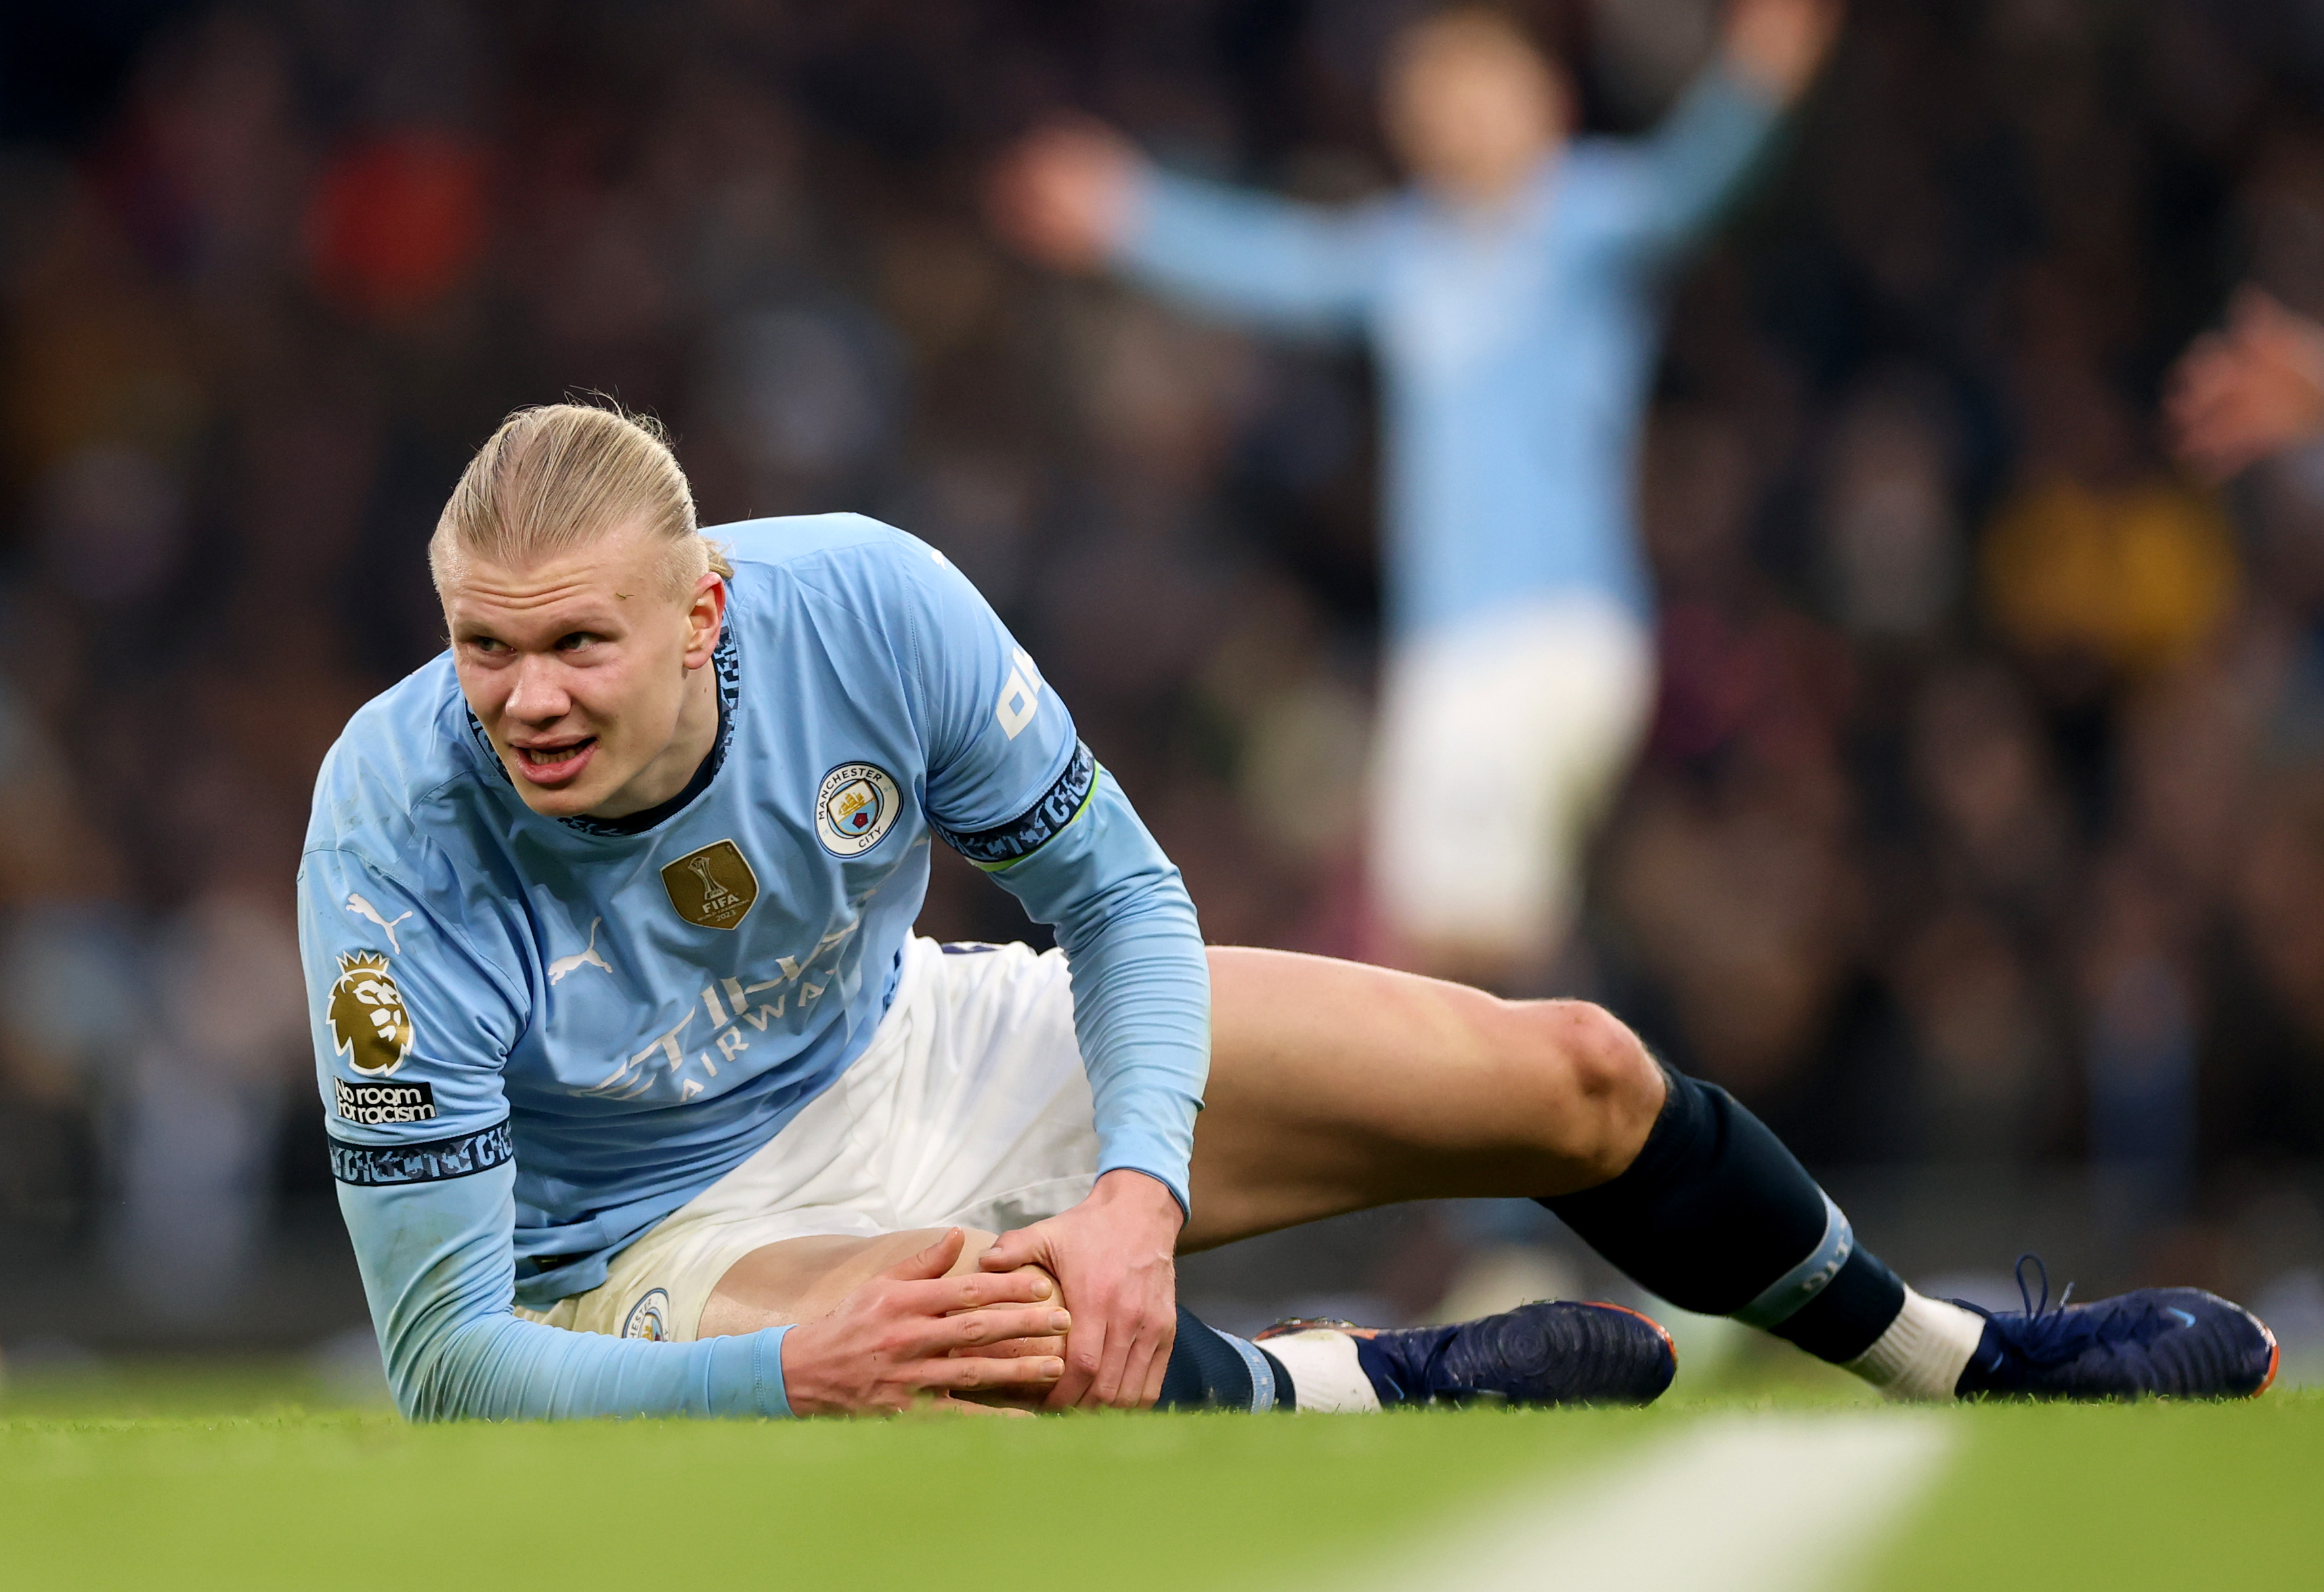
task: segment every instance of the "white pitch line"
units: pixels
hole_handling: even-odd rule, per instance
[[[1914,1498],[1938,1477],[1956,1436],[1952,1423],[1930,1413],[1879,1413],[1828,1416],[1714,1417],[1615,1461],[1608,1471],[1545,1477],[1461,1524],[1433,1530],[1425,1545],[1396,1556],[1391,1571],[1370,1583],[1387,1592],[1531,1592],[1539,1588],[1620,1587],[1623,1592],[1792,1592],[1840,1586]]]

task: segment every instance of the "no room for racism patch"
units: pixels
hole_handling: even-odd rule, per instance
[[[429,1082],[351,1081],[334,1078],[333,1084],[335,1114],[341,1119],[365,1127],[433,1121],[438,1115]]]

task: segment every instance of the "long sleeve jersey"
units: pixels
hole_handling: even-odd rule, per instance
[[[714,659],[722,704],[714,775],[691,801],[641,832],[530,811],[467,707],[446,654],[359,711],[322,766],[299,880],[301,946],[334,1171],[396,1398],[410,1417],[785,1413],[779,1330],[688,1344],[632,1341],[554,1330],[515,1316],[602,1283],[609,1256],[754,1153],[863,1053],[893,994],[902,947],[926,893],[932,836],[957,847],[1054,928],[1070,960],[1076,1031],[1093,1083],[1101,1173],[1128,1167],[1161,1180],[1181,1201],[1210,1049],[1207,967],[1192,905],[1176,871],[1077,736],[1065,706],[967,580],[924,542],[856,515],[752,521],[708,532],[733,551],[727,618]]]
[[[1385,588],[1391,634],[1410,639],[1552,593],[1600,594],[1645,616],[1651,598],[1636,533],[1632,481],[1660,331],[1656,292],[1677,250],[1708,223],[1767,142],[1777,107],[1741,80],[1716,69],[1703,76],[1650,138],[1579,140],[1492,215],[1454,210],[1414,191],[1345,209],[1325,209],[1148,170],[1113,253],[1119,270],[1168,297],[1231,319],[1287,331],[1367,336],[1383,380]]]

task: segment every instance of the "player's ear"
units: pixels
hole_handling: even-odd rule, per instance
[[[684,663],[688,670],[697,669],[709,664],[722,630],[727,590],[722,578],[714,571],[706,571],[696,581],[687,617],[688,634]]]

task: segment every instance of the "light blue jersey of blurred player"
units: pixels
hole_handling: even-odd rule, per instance
[[[1094,1095],[1099,1172],[1129,1167],[1160,1179],[1185,1203],[1192,1129],[1208,1058],[1207,983],[1193,910],[1175,871],[1076,736],[1067,712],[970,584],[926,543],[855,515],[719,527],[735,567],[715,662],[721,697],[718,749],[671,808],[614,823],[546,817],[527,808],[465,703],[447,653],[359,712],[323,766],[300,879],[300,927],[333,1164],[393,1383],[408,1413],[781,1413],[780,1330],[688,1343],[643,1343],[531,1324],[512,1304],[542,1308],[603,1283],[609,1256],[752,1155],[861,1056],[887,1008],[927,880],[932,833],[992,870],[1070,953],[1076,1031]]]
[[[1571,911],[1576,860],[1597,811],[1627,765],[1652,704],[1651,591],[1635,528],[1633,481],[1659,337],[1658,296],[1679,249],[1700,232],[1766,145],[1781,109],[1769,91],[1729,69],[1706,71],[1651,138],[1554,140],[1527,177],[1490,204],[1457,202],[1425,184],[1354,208],[1323,209],[1141,167],[1110,241],[1111,265],[1131,279],[1201,310],[1284,332],[1362,336],[1376,355],[1383,386],[1385,598],[1390,642],[1373,782],[1371,883],[1388,925],[1437,971],[1489,980],[1543,970]],[[1506,25],[1461,14],[1423,30],[1395,72],[1414,82],[1435,68],[1414,53],[1469,51],[1489,87],[1528,68]],[[1462,91],[1406,83],[1405,96]]]
[[[1698,234],[1763,148],[1779,111],[1762,93],[1716,69],[1701,79],[1650,139],[1579,139],[1537,172],[1498,214],[1457,211],[1416,189],[1338,212],[1148,170],[1115,259],[1134,279],[1200,308],[1289,332],[1363,335],[1377,356],[1384,383],[1386,617],[1397,640],[1417,640],[1554,594],[1591,593],[1646,618],[1652,600],[1635,531],[1633,475],[1660,334],[1658,297],[1677,249]]]

